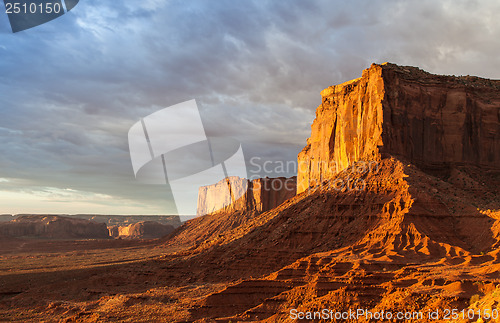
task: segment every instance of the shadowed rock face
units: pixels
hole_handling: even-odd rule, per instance
[[[309,167],[300,171],[311,182],[326,179],[345,181],[363,179],[364,189],[339,189],[325,185],[318,186],[306,194],[299,194],[266,212],[257,212],[278,203],[285,193],[277,186],[285,179],[263,179],[250,182],[244,179],[232,178],[200,189],[200,209],[209,212],[221,208],[223,212],[208,214],[188,221],[157,245],[147,242],[143,247],[108,249],[104,253],[84,252],[81,257],[96,257],[95,266],[76,270],[54,269],[58,265],[67,266],[68,259],[78,259],[77,266],[85,263],[71,253],[61,257],[39,254],[23,263],[16,253],[1,254],[4,272],[0,276],[0,311],[5,321],[70,321],[95,322],[97,317],[102,321],[141,321],[148,320],[175,322],[291,322],[291,308],[302,312],[330,308],[340,313],[355,309],[367,309],[370,313],[423,312],[423,323],[429,311],[472,308],[487,313],[500,303],[500,174],[494,164],[483,158],[489,143],[498,148],[496,139],[484,134],[499,126],[500,122],[490,123],[492,116],[481,102],[491,90],[478,94],[490,81],[473,78],[458,78],[433,76],[413,68],[374,65],[359,79],[323,92],[325,101],[319,109],[309,144],[299,157],[311,164],[318,160],[333,164],[335,169]],[[479,96],[476,105],[481,112],[465,133],[469,113],[457,123],[460,113],[445,115],[457,103],[469,104],[451,93],[462,80],[467,88],[466,97]],[[445,89],[446,99],[441,107],[443,117],[433,110],[434,103],[421,107],[401,98],[416,90],[414,99],[426,101],[420,97],[437,95],[439,85]],[[447,176],[433,176],[417,165],[451,170]],[[476,148],[463,144],[469,133],[483,145],[477,148],[477,157],[471,156]],[[364,159],[376,161],[374,171],[363,172],[369,165],[359,165]],[[412,129],[418,121],[432,119],[422,123],[422,135]],[[263,183],[276,183],[271,191],[262,190]],[[449,149],[454,144],[462,144],[461,151]],[[442,132],[433,132],[438,123],[442,123]],[[374,320],[359,318],[345,321],[353,322]],[[426,152],[428,144],[437,151]],[[121,229],[114,227],[111,233],[118,234]],[[357,167],[341,169],[355,162]],[[470,300],[487,294],[477,302]],[[139,260],[129,256],[137,252]],[[429,130],[435,138],[425,136]],[[390,84],[396,84],[392,95]],[[48,263],[48,272],[41,272]]]
[[[32,237],[58,239],[102,239],[109,238],[108,230],[105,223],[98,223],[91,221],[51,215],[31,215],[29,216],[21,216],[9,222],[0,223],[0,236],[7,237]]]
[[[198,197],[197,216],[214,213],[219,211],[228,212],[246,211],[247,212],[263,212],[276,207],[296,194],[296,177],[288,178],[283,177],[277,178],[261,178],[253,180],[249,180],[237,177],[229,177],[212,185],[200,187]]]
[[[297,189],[299,193],[328,179],[347,167],[356,163],[363,162],[368,163],[362,167],[369,167],[369,162],[380,159],[380,153],[387,153],[410,161],[423,169],[431,169],[445,172],[453,165],[473,165],[488,169],[500,170],[500,81],[469,77],[440,76],[431,74],[414,67],[403,67],[388,63],[380,65],[374,64],[363,72],[362,77],[339,85],[329,87],[321,92],[322,104],[318,107],[312,127],[312,132],[306,146],[298,157],[299,167]]]
[[[112,225],[114,226],[108,226],[109,236],[115,238],[119,237],[120,233],[119,234],[119,229],[120,227],[116,225]]]

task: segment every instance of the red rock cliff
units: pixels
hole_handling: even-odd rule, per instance
[[[212,185],[200,187],[198,197],[197,216],[208,214],[220,211],[229,212],[243,211],[248,212],[263,212],[274,208],[282,203],[296,194],[296,177],[288,178],[261,178],[253,180],[249,180],[237,177],[229,177]]]
[[[310,136],[306,146],[298,156],[299,165],[297,187],[299,193],[330,178],[341,170],[360,161],[367,162],[380,159],[381,152],[404,158],[423,168],[441,170],[454,165],[473,165],[490,169],[500,169],[500,81],[469,77],[441,76],[428,73],[417,68],[384,63],[380,65],[374,64],[368,69],[364,70],[360,78],[338,85],[329,87],[321,92],[322,103],[317,109]]]

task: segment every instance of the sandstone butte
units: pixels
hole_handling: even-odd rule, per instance
[[[385,64],[374,64],[363,72],[361,77],[338,85],[328,87],[321,92],[322,102],[317,111],[306,146],[298,156],[298,170],[297,189],[298,193],[318,184],[359,161],[366,162],[379,159],[384,154],[404,158],[422,169],[432,173],[449,171],[453,166],[474,165],[486,169],[500,169],[500,81],[467,76],[463,77],[434,75],[414,67]]]
[[[195,300],[189,307],[175,306],[175,311],[187,310],[183,319],[204,322],[212,320],[282,322],[291,321],[290,309],[306,312],[326,308],[342,311],[359,308],[374,311],[419,311],[426,313],[438,309],[487,309],[482,302],[495,310],[500,302],[500,136],[500,81],[477,78],[433,75],[416,68],[385,63],[365,69],[360,78],[321,91],[322,102],[317,109],[307,144],[298,156],[297,195],[266,212],[250,214],[241,207],[203,216],[186,223],[166,241],[166,245],[187,247],[178,255],[188,255],[187,259],[172,266],[173,271],[181,265],[196,269],[196,274],[186,279],[186,283],[218,282],[226,287]],[[350,179],[363,179],[367,184],[364,190],[334,189],[325,182]],[[369,322],[369,319],[349,320],[345,322]],[[371,161],[377,165],[372,172]],[[367,167],[356,167],[364,162]]]
[[[306,312],[328,309],[338,312],[361,309],[379,313],[421,312],[425,315],[407,322],[483,322],[476,310],[500,311],[500,82],[473,77],[437,76],[420,70],[386,63],[369,67],[358,79],[325,89],[306,146],[299,155],[298,194],[277,205],[285,196],[280,193],[248,189],[258,183],[283,179],[262,179],[251,182],[243,179],[231,178],[200,190],[200,216],[185,223],[155,245],[161,256],[96,268],[65,272],[0,275],[0,320],[89,322],[114,321],[205,322],[291,322],[290,309]],[[362,179],[367,184],[363,189],[336,188],[324,183]],[[473,319],[443,319],[445,309],[475,311]],[[362,317],[348,320],[308,320],[316,322],[372,322],[376,320]],[[438,310],[442,313],[439,320],[428,319],[427,313]],[[353,167],[364,162],[375,162],[377,168]],[[235,181],[232,199],[227,182]],[[17,259],[3,257],[3,263]],[[500,322],[500,316],[489,322]],[[386,319],[379,322],[403,321]]]
[[[174,231],[175,227],[172,225],[159,223],[155,221],[142,221],[134,223],[127,225],[118,225],[108,226],[109,236],[115,238],[144,239],[151,239],[160,238]]]
[[[260,178],[252,180],[232,176],[222,180],[215,184],[200,187],[198,196],[197,213],[198,216],[219,212],[237,212],[241,211],[248,212],[262,212],[270,210],[276,207],[296,194],[296,177],[288,178],[283,177],[277,178]]]

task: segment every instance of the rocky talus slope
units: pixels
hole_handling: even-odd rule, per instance
[[[500,215],[500,82],[471,77],[436,76],[412,67],[381,64],[366,69],[361,78],[324,90],[308,143],[299,156],[298,195],[277,208],[250,219],[191,250],[194,254],[185,262],[199,268],[195,276],[200,281],[233,281],[226,289],[208,296],[191,310],[193,319],[216,318],[235,321],[289,321],[292,307],[304,311],[318,311],[324,308],[343,310],[366,308],[375,311],[427,311],[468,307],[471,296],[489,293],[500,281]]]
[[[499,136],[500,94],[498,82],[472,77],[435,76],[412,67],[381,64],[366,69],[361,78],[325,90],[313,124],[311,137],[298,159],[305,167],[299,167],[297,195],[264,212],[247,212],[245,208],[209,214],[184,224],[156,247],[167,250],[162,257],[90,272],[66,274],[71,285],[58,282],[28,288],[0,303],[0,308],[7,312],[10,305],[32,309],[29,317],[63,319],[69,321],[152,320],[170,322],[295,322],[292,313],[331,310],[335,313],[364,309],[373,312],[409,313],[408,322],[452,322],[460,319],[444,319],[445,310],[497,309],[500,299],[500,182]],[[308,322],[370,322],[368,317],[344,319],[317,318]],[[439,319],[429,319],[429,311],[440,311]],[[463,322],[482,322],[477,314]],[[394,318],[376,321],[393,322],[402,321]],[[45,300],[36,298],[44,289]],[[9,312],[13,318],[19,312]]]
[[[287,178],[283,177],[277,178],[261,178],[252,180],[236,177],[228,177],[213,185],[200,187],[199,191],[197,213],[203,215],[188,221],[169,236],[165,240],[168,245],[187,248],[206,248],[217,243],[219,237],[231,230],[245,225],[257,215],[275,208],[296,195],[296,177]]]

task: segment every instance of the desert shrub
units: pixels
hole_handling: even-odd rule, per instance
[[[474,294],[470,299],[470,304],[471,306],[475,304],[475,303],[479,301],[480,297],[480,295],[476,294]]]

